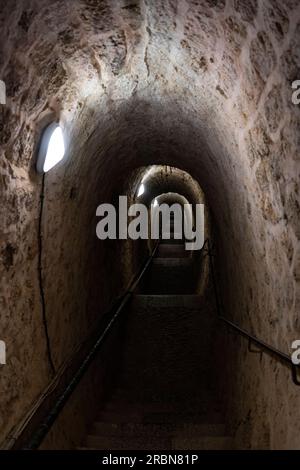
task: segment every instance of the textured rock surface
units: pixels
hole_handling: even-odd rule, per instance
[[[42,126],[55,117],[60,117],[68,141],[68,161],[47,175],[44,220],[44,277],[50,338],[55,365],[59,365],[86,333],[118,289],[118,260],[114,255],[114,246],[98,244],[94,236],[96,206],[113,198],[134,169],[151,164],[168,164],[188,171],[200,184],[206,195],[217,231],[224,302],[229,316],[276,346],[288,352],[292,341],[300,335],[299,313],[300,289],[298,271],[300,243],[299,159],[300,112],[291,102],[291,82],[300,77],[299,41],[300,15],[298,0],[220,0],[138,2],[93,0],[51,1],[42,0],[2,1],[0,5],[0,77],[7,85],[7,106],[0,106],[0,167],[1,339],[7,342],[8,364],[1,369],[0,429],[3,438],[49,381],[50,371],[47,360],[38,284],[38,224],[41,181],[34,171],[34,154]],[[267,359],[262,362],[247,353],[245,344],[236,341],[227,362],[233,369],[231,414],[234,424],[244,422],[249,446],[299,447],[299,393],[291,383],[288,371]]]

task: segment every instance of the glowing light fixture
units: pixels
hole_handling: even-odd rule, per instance
[[[145,188],[144,184],[141,184],[138,191],[138,195],[137,196],[139,197],[144,194],[145,190]]]
[[[46,127],[43,133],[38,154],[37,163],[37,171],[40,173],[46,173],[56,165],[63,159],[65,152],[65,148],[63,135],[61,127],[57,123],[53,123]]]
[[[155,198],[153,206],[156,207],[158,204],[157,198],[156,200]]]

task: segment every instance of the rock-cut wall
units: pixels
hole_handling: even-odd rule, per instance
[[[111,199],[134,169],[153,164],[171,165],[189,172],[205,192],[216,229],[219,253],[219,279],[228,316],[267,341],[288,352],[292,341],[300,336],[299,310],[300,304],[299,264],[300,254],[299,150],[300,108],[291,102],[292,82],[300,77],[299,39],[300,33],[300,8],[298,0],[164,0],[152,1],[64,0],[0,0],[0,79],[6,83],[8,104],[0,106],[0,339],[7,342],[7,364],[1,368],[0,430],[3,439],[50,381],[51,373],[47,357],[38,278],[38,228],[41,179],[34,171],[35,152],[43,123],[59,118],[67,141],[67,162],[46,176],[43,230],[43,273],[50,341],[57,368],[80,342],[119,289],[118,262],[113,249],[96,244],[94,228],[95,206]],[[230,373],[227,378],[229,408],[234,427],[250,446],[299,447],[299,395],[290,380],[289,371],[265,358],[260,362],[246,352],[244,342],[234,341],[227,362]]]

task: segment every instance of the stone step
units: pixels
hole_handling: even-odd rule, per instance
[[[146,294],[191,294],[195,293],[196,287],[196,281],[195,270],[192,258],[154,258],[144,279],[141,285],[140,292]]]
[[[186,240],[182,238],[180,239],[175,239],[173,235],[172,236],[171,238],[161,239],[160,238],[160,243],[161,245],[166,244],[183,244],[184,246],[185,241]]]
[[[227,450],[232,449],[233,443],[233,438],[226,436],[209,436],[201,437],[195,436],[193,437],[180,437],[172,439],[172,449],[177,450],[191,450],[189,449],[198,450]]]
[[[126,391],[122,390],[113,394],[109,402],[103,405],[103,410],[108,411],[116,412],[121,411],[124,415],[124,413],[128,413],[128,417],[130,420],[130,415],[138,413],[142,415],[155,412],[166,413],[176,412],[176,408],[179,404],[165,403],[140,403],[124,401],[123,398]]]
[[[207,416],[211,412],[221,412],[222,408],[220,401],[216,398],[215,391],[206,389],[205,386],[199,387],[190,394],[189,384],[185,384],[180,383],[181,394],[184,394],[184,402],[176,400],[176,394],[164,393],[164,382],[158,385],[158,390],[154,390],[154,398],[145,403],[143,394],[137,397],[138,391],[127,381],[127,376],[132,374],[128,371],[119,378],[124,377],[123,384],[123,388],[118,388],[111,396],[108,402],[104,403],[100,411],[112,412],[114,413],[119,412],[127,416],[127,421],[130,422],[130,415],[138,415],[149,416],[149,414],[166,413],[173,414],[173,416],[185,414],[189,415],[193,413]],[[144,387],[145,395],[152,396],[149,392],[149,387],[151,392],[153,385],[148,378],[148,374],[143,371],[137,381],[144,383]],[[150,379],[153,377],[153,372],[149,371]],[[134,366],[131,371],[134,373]],[[168,393],[168,386],[166,391]]]
[[[152,423],[144,424],[146,423],[134,423],[130,422],[124,423],[111,423],[98,421],[94,423],[91,434],[105,436],[114,436],[119,437],[126,436],[130,437],[137,436],[143,436],[150,435],[162,437],[182,437],[182,438],[194,436],[225,436],[225,425],[220,423],[212,424],[211,423],[195,424],[186,423],[180,424],[164,423],[160,424]]]
[[[223,422],[223,417],[221,412],[217,411],[203,411],[202,413],[196,412],[192,413],[179,413],[175,414],[171,412],[158,412],[160,413],[155,412],[143,414],[138,412],[129,414],[127,412],[117,411],[108,411],[102,410],[99,414],[97,418],[98,423],[99,422],[120,424],[133,423],[146,424],[150,423],[155,424],[167,424],[173,425],[185,424],[183,425],[192,424],[204,424],[208,423],[213,424],[218,424]]]
[[[155,255],[156,258],[162,258],[160,257],[169,258],[180,258],[189,257],[190,255],[190,251],[186,251],[185,248],[184,244],[163,244],[158,246],[158,248]]]
[[[185,269],[189,268],[190,269],[191,269],[193,265],[193,261],[191,258],[187,257],[177,257],[179,258],[173,257],[168,258],[166,257],[155,257],[152,262],[152,267],[156,268],[157,267],[161,269],[162,268],[170,268],[170,270],[174,268],[175,267],[181,267]]]
[[[219,403],[212,398],[198,399],[197,388],[197,382],[199,383],[198,376],[196,381],[191,377],[193,370],[178,379],[172,372],[166,373],[167,377],[159,382],[160,373],[157,374],[162,368],[158,363],[154,371],[148,369],[148,362],[146,358],[145,363],[146,369],[140,373],[136,380],[136,383],[132,383],[134,376],[134,360],[128,360],[128,370],[124,371],[120,377],[120,380],[126,388],[121,396],[114,396],[109,404],[103,404],[102,411],[109,411],[122,410],[122,412],[147,414],[155,412],[170,413],[176,413],[179,411],[189,413],[193,412],[207,414],[211,411],[221,410]],[[153,410],[148,405],[144,408],[136,407],[135,403],[140,402],[146,398],[149,403],[153,404]],[[163,409],[162,404],[171,404],[172,408]],[[178,387],[177,391],[170,393],[170,387]],[[200,373],[205,374],[206,369],[201,366]],[[204,378],[201,386],[205,386],[207,381]],[[141,392],[140,387],[144,385],[144,393]],[[198,370],[195,370],[194,375],[198,375]],[[185,383],[190,379],[192,383]],[[158,411],[154,410],[156,406]]]
[[[154,450],[152,449],[158,450],[171,449],[172,443],[170,438],[159,438],[152,436],[143,436],[127,437],[129,436],[118,437],[108,436],[108,437],[93,435],[92,434],[87,436],[86,443],[86,448],[96,450]]]
[[[179,414],[185,413],[189,414],[194,413],[207,413],[209,409],[215,411],[220,409],[219,402],[211,396],[203,397],[199,398],[198,402],[193,401],[193,402],[184,404],[176,402],[149,402],[145,404],[144,403],[128,402],[126,395],[126,389],[120,393],[116,393],[112,396],[111,400],[103,405],[102,411],[116,413],[120,412],[128,415],[128,421],[130,421],[130,416],[139,414],[143,416],[146,416],[150,414],[167,413],[172,414],[175,416]]]
[[[206,310],[202,302],[202,297],[198,295],[188,294],[184,295],[168,294],[163,295],[155,294],[137,294],[133,296],[131,307],[137,309],[151,308],[172,309],[179,307],[180,308],[194,309],[202,312],[203,318],[208,318],[209,316],[205,314]]]
[[[224,436],[210,436],[178,437],[173,437],[139,436],[130,437],[130,436],[117,437],[113,436],[100,436],[92,434],[87,436],[86,442],[86,446],[82,448],[100,450],[154,450],[191,450],[229,450],[232,446],[232,438]]]

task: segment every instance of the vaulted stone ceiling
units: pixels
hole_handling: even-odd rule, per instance
[[[300,258],[299,151],[300,119],[299,107],[293,105],[291,99],[291,82],[300,77],[299,37],[300,33],[299,0],[206,0],[130,1],[74,0],[70,1],[28,0],[9,1],[1,0],[0,5],[0,77],[7,85],[8,105],[0,109],[0,135],[1,247],[1,310],[6,312],[2,320],[4,335],[15,338],[15,353],[18,358],[19,342],[27,344],[28,363],[32,360],[31,343],[32,334],[39,338],[41,328],[37,280],[37,220],[39,211],[40,181],[34,170],[35,152],[42,127],[53,118],[60,119],[65,132],[68,148],[68,161],[46,177],[45,253],[52,258],[44,263],[53,333],[61,320],[53,314],[63,304],[66,321],[72,324],[72,312],[79,314],[67,341],[62,337],[55,343],[57,363],[71,349],[82,331],[87,331],[93,315],[86,317],[87,298],[75,296],[83,281],[86,287],[95,266],[88,261],[93,258],[94,234],[93,218],[97,204],[110,198],[135,169],[153,164],[171,165],[189,172],[199,183],[204,191],[214,219],[222,261],[220,268],[227,308],[231,316],[283,349],[287,349],[296,330],[300,334],[298,312],[300,307],[299,262]],[[28,404],[47,379],[47,366],[37,361],[40,383],[31,385]],[[29,376],[31,371],[20,372],[23,365],[18,359],[7,373],[7,389],[11,374]],[[95,300],[105,303],[108,280],[101,278],[102,297]],[[11,319],[20,311],[21,324]],[[44,354],[44,345],[40,344],[40,354]],[[27,385],[24,377],[20,390]],[[82,227],[91,227],[83,233]]]

